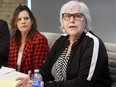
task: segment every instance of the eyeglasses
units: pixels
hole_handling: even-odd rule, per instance
[[[63,19],[67,21],[69,21],[71,19],[71,15],[76,21],[78,21],[83,17],[81,16],[85,16],[81,13],[76,13],[72,14],[68,13],[63,13],[65,14],[62,14]]]

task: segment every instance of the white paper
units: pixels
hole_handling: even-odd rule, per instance
[[[11,72],[16,71],[16,69],[7,67],[2,66],[0,70],[0,75],[2,75],[7,74]]]

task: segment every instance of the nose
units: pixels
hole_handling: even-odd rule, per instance
[[[71,15],[70,22],[74,23],[75,21],[74,17],[72,16]]]
[[[25,22],[24,18],[23,20],[22,18],[21,23],[24,24]]]

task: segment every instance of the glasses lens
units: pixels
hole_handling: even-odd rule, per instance
[[[73,18],[76,20],[80,20],[82,17],[82,13],[75,13],[74,15],[73,13]]]
[[[78,21],[79,20],[82,18],[83,14],[81,13],[69,14],[71,13],[65,13],[61,16],[63,16],[63,19],[67,21],[70,20],[70,19],[72,15],[74,19]]]
[[[69,19],[70,21],[71,16],[72,15],[68,13],[64,13],[63,15],[63,19],[68,21]]]

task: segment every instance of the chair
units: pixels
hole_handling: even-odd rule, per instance
[[[50,49],[52,45],[53,45],[57,38],[59,38],[61,34],[57,33],[45,32],[41,32],[45,37],[46,35],[46,37],[48,41],[48,42]]]
[[[109,69],[111,76],[111,77],[114,83],[112,87],[116,87],[116,44],[112,43],[105,43],[106,48],[108,55],[109,64],[109,68],[110,70]]]

